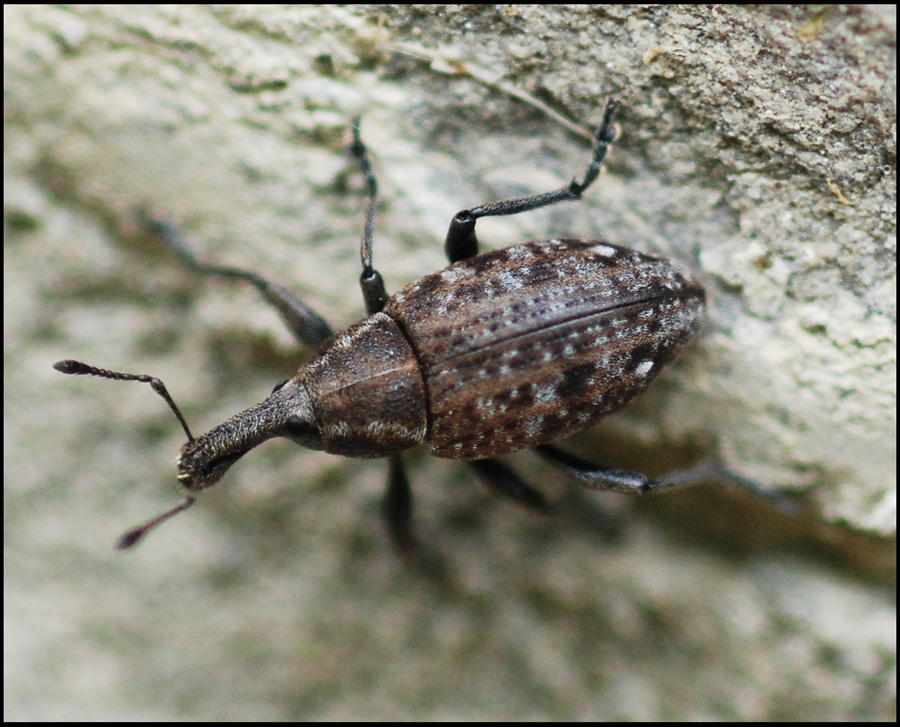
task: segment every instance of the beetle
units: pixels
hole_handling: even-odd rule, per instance
[[[149,531],[193,504],[195,494],[216,484],[239,458],[269,438],[284,437],[310,449],[359,458],[389,457],[389,475],[382,511],[392,543],[400,553],[412,553],[418,547],[411,528],[412,495],[400,453],[421,443],[435,456],[467,461],[491,487],[534,511],[553,511],[546,497],[496,458],[528,447],[591,488],[636,493],[653,492],[714,477],[726,477],[757,491],[754,483],[726,470],[716,459],[653,481],[641,474],[593,466],[550,443],[591,426],[641,393],[696,338],[705,311],[705,291],[696,277],[682,264],[597,240],[557,239],[530,241],[499,250],[480,252],[474,228],[479,217],[512,215],[580,198],[596,179],[616,132],[612,122],[618,103],[610,99],[594,135],[592,156],[583,178],[551,192],[497,202],[460,211],[452,218],[444,245],[450,266],[413,282],[390,297],[371,257],[378,194],[377,182],[356,120],[350,149],[368,188],[359,280],[368,317],[336,336],[323,318],[285,288],[251,272],[198,262],[177,227],[144,215],[144,222],[190,267],[198,273],[250,283],[277,310],[300,342],[319,352],[290,379],[277,385],[269,397],[195,438],[162,381],[152,376],[114,372],[67,359],[53,365],[62,373],[150,383],[175,413],[188,437],[177,462],[178,480],[188,494],[182,504],[123,534],[117,547],[131,548]]]

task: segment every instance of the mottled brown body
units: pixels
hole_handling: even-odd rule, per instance
[[[410,448],[426,438],[425,388],[420,367],[408,340],[389,315],[377,313],[337,336],[321,355],[300,369],[293,382],[301,383],[309,393],[314,421],[322,436],[325,450],[332,453],[360,457],[379,457]]]
[[[697,333],[704,310],[704,290],[680,265],[602,242],[569,239],[530,242],[470,258],[412,283],[390,299],[384,310],[402,328],[420,364],[425,387],[428,424],[425,442],[435,456],[465,460],[493,457],[558,439],[586,428],[639,394]]]
[[[381,457],[424,442],[435,456],[464,460],[488,458],[559,439],[587,427],[639,394],[697,333],[704,309],[704,290],[676,263],[601,242],[569,239],[530,242],[466,259],[409,285],[390,298],[382,311],[335,337],[320,356],[304,366],[290,383],[273,394],[271,410],[282,420],[293,411],[282,404],[285,397],[295,396],[294,414],[313,426],[327,452],[358,457]]]
[[[176,229],[151,220],[150,224],[192,270],[253,285],[280,314],[299,340],[319,353],[291,379],[277,386],[269,397],[196,438],[159,378],[115,372],[66,359],[55,364],[62,373],[147,382],[168,402],[188,435],[178,461],[178,479],[189,494],[184,503],[124,534],[119,547],[132,547],[143,535],[193,503],[193,494],[215,484],[240,457],[269,438],[286,437],[305,447],[353,457],[390,457],[389,475],[383,511],[394,546],[407,555],[416,549],[410,525],[412,495],[399,452],[423,443],[436,456],[468,461],[490,487],[539,512],[552,511],[547,499],[494,457],[530,447],[592,488],[630,492],[658,491],[723,473],[721,468],[703,466],[652,481],[640,474],[595,467],[552,446],[542,446],[590,426],[640,394],[698,333],[706,302],[702,286],[680,264],[595,240],[555,239],[528,242],[505,249],[480,253],[474,227],[478,218],[516,214],[576,199],[599,177],[602,162],[616,134],[612,121],[617,103],[610,100],[594,135],[592,156],[583,177],[557,190],[461,210],[452,218],[444,244],[450,266],[417,280],[390,297],[371,260],[377,185],[357,124],[351,148],[370,192],[360,256],[360,284],[369,317],[336,336],[323,318],[283,287],[251,272],[197,262]]]

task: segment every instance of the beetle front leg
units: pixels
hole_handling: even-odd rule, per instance
[[[314,350],[334,334],[331,327],[322,317],[285,288],[254,273],[231,267],[204,263],[197,259],[191,250],[185,237],[178,227],[167,221],[152,217],[143,211],[138,211],[138,219],[145,228],[169,247],[189,269],[202,275],[242,281],[250,284],[258,290],[266,302],[276,310],[298,341]]]
[[[391,542],[396,552],[405,557],[413,557],[418,549],[418,544],[412,532],[411,524],[412,508],[412,495],[410,485],[401,455],[395,454],[389,457],[389,471],[387,487],[381,507],[381,513]]]
[[[413,532],[412,521],[413,498],[410,485],[400,453],[389,456],[389,475],[386,491],[381,507],[381,514],[393,549],[413,571],[430,579],[439,580],[447,576],[446,565],[438,553],[423,547]]]

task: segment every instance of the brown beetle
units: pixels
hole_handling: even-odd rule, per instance
[[[474,224],[479,217],[514,214],[578,198],[597,178],[608,147],[616,135],[611,121],[617,104],[610,100],[594,137],[593,155],[584,178],[556,191],[459,211],[452,220],[444,245],[451,266],[417,280],[388,298],[381,275],[371,266],[377,184],[356,123],[351,153],[359,161],[369,189],[362,249],[361,286],[369,317],[336,336],[322,318],[285,289],[249,272],[197,262],[174,226],[155,220],[145,220],[196,272],[250,282],[278,310],[298,339],[320,353],[265,399],[195,439],[162,382],[153,377],[112,372],[69,360],[54,364],[60,372],[148,382],[172,407],[189,437],[178,458],[178,480],[190,494],[184,503],[123,535],[118,547],[129,548],[151,529],[194,503],[193,494],[217,483],[232,464],[252,448],[273,437],[286,437],[305,447],[353,457],[390,457],[390,473],[383,511],[393,543],[403,553],[413,549],[410,488],[398,453],[422,443],[436,456],[468,461],[493,487],[533,510],[550,511],[547,499],[494,457],[530,447],[592,488],[644,493],[724,475],[756,490],[754,485],[711,462],[652,482],[642,475],[594,467],[548,443],[589,427],[639,394],[696,337],[704,311],[705,290],[682,265],[595,240],[556,239],[535,241],[479,254]]]

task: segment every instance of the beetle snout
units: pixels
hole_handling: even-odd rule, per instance
[[[320,438],[313,422],[311,401],[305,386],[294,378],[279,387],[265,400],[237,414],[205,434],[184,444],[177,462],[179,483],[189,491],[196,492],[215,485],[235,462],[254,447],[274,437],[287,437],[308,448],[321,449]]]
[[[185,452],[183,447],[182,453],[177,461],[178,473],[177,478],[182,487],[191,492],[197,492],[216,484],[224,475],[233,463],[237,461],[247,450],[217,457],[210,459],[200,454],[189,452]],[[198,442],[202,440],[194,440]]]

